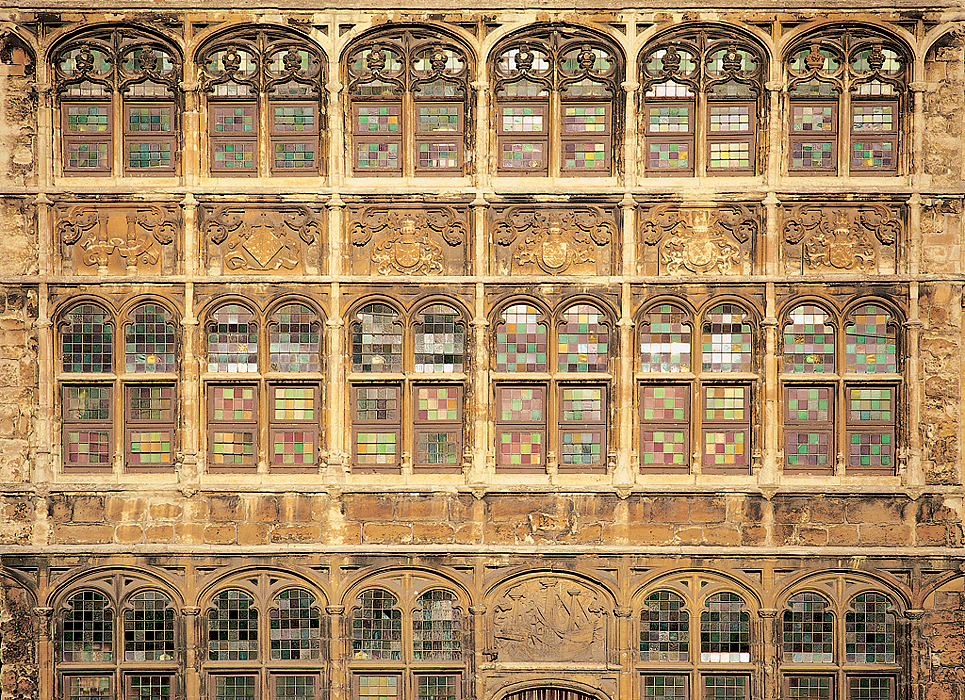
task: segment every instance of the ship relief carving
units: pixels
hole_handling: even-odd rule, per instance
[[[611,215],[600,208],[591,206],[569,209],[530,209],[516,206],[506,209],[501,218],[495,223],[494,240],[501,247],[511,251],[511,258],[507,260],[505,255],[501,256],[501,272],[515,271],[533,274],[541,272],[550,274],[609,273],[610,246],[616,235],[616,226]]]
[[[559,578],[544,578],[526,581],[509,589],[493,608],[494,647],[500,662],[604,662],[606,654],[606,631],[607,609],[599,595],[581,583]]]
[[[85,274],[135,274],[139,272],[175,272],[176,258],[176,245],[181,225],[179,208],[173,205],[143,204],[131,206],[83,205],[57,207],[55,230],[62,246],[64,264],[68,273]]]
[[[350,240],[355,249],[363,252],[364,256],[356,256],[355,271],[363,274],[396,275],[419,275],[464,274],[465,244],[468,236],[465,218],[456,209],[448,207],[434,207],[426,209],[405,209],[391,210],[379,208],[369,208],[358,211],[351,225]]]
[[[726,205],[684,208],[671,204],[653,207],[647,216],[641,217],[641,239],[645,246],[654,248],[657,254],[643,255],[644,274],[715,274],[726,275],[751,273],[751,252],[760,228],[759,216],[755,210],[741,205]]]
[[[203,208],[201,229],[208,246],[208,262],[215,272],[219,266],[228,271],[258,272],[283,270],[318,273],[318,249],[323,238],[322,213],[308,206],[296,205],[284,208],[231,206]]]
[[[896,247],[901,236],[902,226],[898,209],[879,204],[868,204],[861,206],[834,206],[800,205],[785,213],[782,229],[784,243],[785,265],[788,271],[831,273],[860,272],[893,272],[895,267]]]

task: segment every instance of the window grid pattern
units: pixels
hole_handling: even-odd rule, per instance
[[[893,613],[888,612],[892,605],[890,600],[883,595],[876,593],[865,593],[855,597],[852,602],[853,611],[847,612],[845,622],[845,656],[847,663],[892,664],[896,663],[896,620]]]
[[[702,677],[704,688],[703,700],[746,700],[750,696],[747,677],[736,675],[706,675]]]
[[[894,423],[894,405],[895,391],[894,387],[847,387],[848,411],[848,469],[858,473],[862,472],[875,473],[893,473],[895,468]]]
[[[830,676],[789,676],[787,680],[788,696],[789,700],[831,700],[832,696],[831,691],[832,685]]]
[[[605,317],[593,305],[581,304],[566,310],[563,314],[563,322],[558,331],[558,371],[563,372],[606,372],[608,364],[608,329],[605,323]]]
[[[878,676],[851,676],[848,680],[848,700],[893,700],[891,678]]]
[[[705,603],[706,610],[701,613],[700,628],[700,638],[701,642],[700,657],[701,662],[720,663],[746,663],[750,661],[750,614],[744,611],[745,603],[741,597],[733,593],[723,592],[711,596]]]
[[[166,700],[172,697],[173,693],[172,677],[168,675],[152,675],[136,674],[127,677],[130,691],[127,700]]]
[[[114,697],[111,691],[111,680],[109,676],[69,676],[65,679],[67,700],[110,700]]]
[[[414,371],[420,373],[447,372],[463,372],[465,368],[465,324],[461,322],[459,314],[452,308],[443,304],[433,304],[420,313],[421,321],[416,328],[414,344]]]
[[[316,692],[316,677],[309,675],[278,675],[274,677],[274,700],[285,700],[289,698],[313,700],[317,697]]]
[[[717,372],[750,372],[752,365],[752,336],[751,327],[746,321],[746,314],[741,307],[730,303],[718,305],[709,311],[703,327],[702,354],[702,367],[704,371]]]
[[[294,588],[283,591],[274,599],[273,606],[269,612],[269,623],[270,659],[275,660],[315,660],[320,659],[321,639],[320,615],[314,596],[306,590]],[[288,687],[308,687],[303,683],[299,684],[295,682],[295,678],[313,678],[309,677],[282,677],[289,679]],[[279,678],[279,685],[284,685]]]
[[[689,465],[689,406],[691,390],[690,385],[642,385],[640,394],[641,426],[641,445],[640,456],[642,469],[686,469]]]
[[[692,327],[688,322],[688,317],[680,308],[671,304],[662,304],[645,313],[641,321],[642,328],[640,344],[641,350],[641,372],[690,372],[691,360]]]
[[[402,372],[402,328],[398,321],[398,313],[390,306],[379,303],[364,306],[358,314],[359,320],[353,327],[352,358],[354,372]]]
[[[415,387],[415,408],[416,464],[422,466],[440,466],[456,467],[462,463],[462,386],[452,385],[421,385]]]
[[[257,696],[257,677],[244,675],[215,675],[214,680],[214,700],[254,700]]]
[[[832,468],[832,453],[831,449],[833,428],[831,407],[833,399],[830,388],[825,387],[785,387],[785,448],[786,466],[789,470],[818,471],[830,472]]]
[[[125,611],[124,634],[124,658],[128,661],[173,661],[175,648],[175,615],[168,597],[157,591],[145,591],[134,596],[131,600],[132,610]]]
[[[246,307],[236,304],[229,304],[219,308],[212,314],[208,332],[208,372],[236,373],[257,372],[258,336],[253,314]]]
[[[62,332],[62,368],[65,373],[104,373],[113,371],[113,325],[111,315],[98,305],[90,303],[85,303],[74,307],[65,315],[65,323]]]
[[[258,614],[251,596],[243,591],[232,589],[218,593],[212,601],[214,608],[208,615],[208,658],[212,661],[252,661],[258,659]],[[245,680],[250,677],[241,676],[237,677],[222,677],[226,680],[233,678],[243,680],[239,685],[231,686],[238,688],[237,692],[249,687]],[[248,697],[244,695],[229,696],[225,697]]]
[[[688,689],[687,677],[679,675],[648,675],[643,676],[643,699],[648,700],[687,700],[689,696]]]
[[[545,428],[544,389],[540,387],[499,387],[498,392],[499,417],[497,429],[499,456],[499,464],[506,467],[533,468],[543,464],[545,445]]]
[[[560,442],[559,447],[560,467],[599,467],[604,464],[605,458],[606,393],[604,387],[575,387],[565,386],[560,389]]]
[[[413,617],[413,658],[417,661],[462,661],[462,613],[453,594],[445,590],[435,589],[422,594],[418,599],[418,606]]]
[[[70,598],[67,603],[69,609],[64,613],[61,639],[62,657],[64,662],[110,662],[114,660],[113,636],[114,630],[114,620],[108,599],[102,594],[95,591],[81,591]]]
[[[111,465],[112,453],[112,392],[110,386],[63,386],[65,465],[72,467],[105,467]]]
[[[164,373],[178,371],[175,361],[177,342],[177,336],[175,326],[168,312],[158,304],[145,304],[136,308],[133,313],[133,323],[126,324],[125,333],[125,363],[126,371],[132,373]]]
[[[685,609],[685,602],[682,597],[670,591],[659,591],[648,596],[644,602],[645,609],[641,611],[640,660],[672,663],[689,661],[689,614]],[[675,696],[657,695],[653,697],[673,697]],[[680,677],[670,676],[671,681]],[[679,687],[673,684],[672,688]]]
[[[846,329],[845,368],[847,372],[868,374],[883,373],[893,373],[897,371],[897,346],[895,334],[890,325],[892,318],[888,312],[879,306],[868,304],[860,307],[853,315],[853,323],[848,325]]]
[[[309,307],[299,304],[290,304],[284,306],[273,314],[270,325],[269,340],[269,369],[273,371],[286,372],[320,372],[320,324],[317,316]]]
[[[824,310],[814,305],[803,305],[794,309],[789,316],[789,322],[784,329],[784,371],[798,373],[816,373],[833,372],[835,364],[835,351],[834,328],[828,323],[829,317]]]
[[[503,323],[498,327],[496,338],[496,372],[531,372],[546,371],[547,367],[548,338],[546,325],[539,321],[541,315],[538,309],[524,304],[510,306],[502,314]]]
[[[399,687],[399,677],[394,675],[362,675],[357,678],[358,686],[358,700],[396,700],[399,696],[400,692]]]
[[[380,589],[372,589],[363,592],[356,602],[358,606],[353,615],[352,634],[353,653],[356,659],[391,661],[400,661],[402,654],[402,612],[395,608],[397,600],[393,595]]]
[[[811,593],[802,593],[789,599],[789,609],[784,612],[782,622],[782,653],[785,661],[796,663],[833,663],[833,615],[827,611],[827,601],[821,596]]]
[[[417,678],[417,692],[418,700],[459,700],[459,677],[454,675],[419,675]]]
[[[749,386],[704,386],[704,408],[703,423],[704,445],[704,466],[723,471],[745,471],[749,465],[750,449],[750,408]]]

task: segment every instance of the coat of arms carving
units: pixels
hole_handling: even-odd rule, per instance
[[[162,248],[174,245],[180,228],[179,208],[158,204],[141,204],[127,207],[112,207],[80,205],[58,210],[57,232],[61,242],[75,262],[103,273],[121,271],[121,266],[129,273],[136,272],[139,266],[157,268],[162,256]]]
[[[322,236],[321,214],[308,206],[298,205],[279,209],[262,207],[253,208],[231,205],[203,209],[202,232],[206,239],[217,248],[224,266],[229,270],[260,271],[303,269],[306,263],[306,248],[316,243]]]
[[[583,584],[563,578],[544,578],[525,581],[509,589],[493,608],[493,622],[494,645],[500,661],[516,662],[535,661],[557,662],[566,661],[600,662],[605,660],[607,607],[595,592]]]
[[[616,228],[612,218],[599,208],[590,206],[563,210],[551,209],[547,210],[513,207],[506,210],[501,220],[496,223],[494,239],[499,246],[509,246],[517,242],[513,258],[516,268],[532,270],[536,267],[549,274],[558,274],[595,271],[599,253],[598,249],[609,245],[615,236]]]
[[[800,255],[804,272],[862,272],[881,271],[881,247],[894,247],[900,238],[902,225],[896,210],[882,204],[868,204],[860,206],[835,206],[800,205],[784,215],[783,232],[784,242],[793,246],[800,244]]]
[[[676,205],[668,204],[654,207],[641,224],[641,238],[646,245],[659,247],[659,270],[671,274],[700,274],[714,272],[721,274],[739,274],[749,272],[749,246],[757,236],[759,225],[757,218],[746,207],[735,205],[721,205],[713,207],[682,208]]]
[[[352,225],[351,241],[354,246],[363,248],[376,239],[370,258],[373,268],[381,275],[399,274],[414,275],[427,275],[442,274],[447,271],[446,256],[440,241],[450,247],[462,246],[467,238],[466,224],[454,209],[447,207],[435,207],[427,209],[409,209],[391,210],[372,208],[362,210]]]

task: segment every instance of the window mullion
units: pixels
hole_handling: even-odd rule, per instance
[[[842,176],[847,177],[851,175],[851,153],[853,136],[852,129],[852,97],[849,83],[839,97],[837,150],[839,167],[837,172]]]
[[[118,177],[124,173],[125,146],[124,140],[124,122],[123,95],[119,87],[115,84],[111,98],[112,142],[112,161],[111,174]]]
[[[412,94],[411,90],[406,90],[402,100],[402,113],[400,117],[402,136],[402,171],[403,177],[410,178],[414,176],[415,167],[416,139],[415,131],[418,125],[418,116],[416,112],[417,106]]]
[[[692,116],[693,120],[695,146],[692,156],[695,161],[695,176],[704,178],[707,174],[707,162],[709,158],[708,127],[708,104],[707,93],[702,89],[698,94],[695,101],[696,113]]]
[[[561,106],[562,96],[557,86],[553,88],[549,102],[549,109],[548,122],[546,127],[548,148],[547,161],[549,177],[558,178],[561,172],[562,132],[564,126],[562,116],[563,111]]]

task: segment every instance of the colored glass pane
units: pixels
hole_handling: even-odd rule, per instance
[[[76,593],[67,600],[66,610],[63,614],[61,637],[61,653],[64,662],[110,662],[114,660],[113,640],[114,616],[107,598],[99,592],[86,590]]]
[[[702,352],[702,370],[713,372],[750,372],[752,364],[752,336],[750,324],[746,322],[746,314],[739,306],[727,303],[719,305],[710,310],[703,325]]]
[[[176,359],[177,333],[174,322],[169,313],[162,307],[156,304],[145,304],[136,308],[132,314],[132,322],[125,325],[125,364],[127,372],[140,373],[157,373],[177,371]]]
[[[269,626],[270,656],[271,660],[316,660],[320,658],[321,638],[320,613],[314,596],[306,590],[295,588],[285,590],[276,596],[269,611]]]
[[[496,339],[496,371],[507,372],[524,372],[547,371],[547,326],[539,321],[540,313],[536,308],[523,304],[509,306],[502,314],[502,321],[497,328]]]
[[[416,326],[414,342],[414,368],[416,372],[462,372],[465,368],[465,324],[461,322],[460,315],[452,308],[443,304],[433,304],[420,313],[421,323]]]
[[[208,360],[207,367],[209,372],[243,373],[257,371],[258,335],[254,322],[254,316],[247,308],[237,304],[228,304],[217,309],[211,316],[211,321],[208,326]]]
[[[644,608],[641,612],[640,661],[663,662],[689,662],[689,614],[684,608],[686,602],[678,595],[670,591],[659,591],[648,596],[644,602]]]
[[[96,373],[111,372],[113,368],[113,328],[112,317],[100,306],[88,302],[73,307],[65,316],[61,334],[62,368],[65,373]]]
[[[355,659],[394,661],[401,661],[402,645],[402,612],[395,608],[397,601],[393,595],[381,589],[370,589],[362,593],[357,600],[352,619],[352,636],[353,654]]]
[[[782,652],[784,661],[796,663],[833,663],[833,616],[828,610],[827,601],[821,596],[811,593],[801,593],[791,598],[788,602],[789,609],[784,612],[782,620]]]
[[[402,372],[402,328],[398,321],[398,314],[393,308],[381,303],[365,305],[358,313],[359,321],[353,325],[352,346],[352,372]]]
[[[244,661],[258,659],[258,614],[251,596],[243,591],[232,589],[218,593],[212,600],[213,609],[208,613],[208,658],[212,661]]]
[[[711,596],[705,603],[706,610],[701,613],[700,630],[700,650],[702,662],[719,663],[745,663],[750,661],[750,616],[744,609],[746,603],[735,593],[723,592]]]
[[[421,595],[418,600],[418,606],[413,615],[413,658],[418,661],[462,661],[462,614],[454,595],[448,591],[433,589]]]

